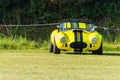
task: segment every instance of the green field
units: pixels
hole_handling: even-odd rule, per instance
[[[48,52],[48,50],[1,50],[0,53],[0,80],[118,80],[120,79],[119,74],[120,76],[120,52],[106,52],[102,55],[83,54],[66,54],[63,52],[62,54],[58,55],[53,54]]]

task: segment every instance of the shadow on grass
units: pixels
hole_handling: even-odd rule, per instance
[[[87,53],[66,53],[64,54],[75,55],[95,55],[97,54]]]
[[[99,56],[120,56],[120,52],[105,52],[101,55]],[[65,54],[76,55],[100,55],[98,54],[86,53],[67,53]]]
[[[101,55],[108,56],[120,56],[120,52],[105,52]]]

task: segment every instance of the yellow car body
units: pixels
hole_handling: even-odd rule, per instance
[[[97,54],[102,54],[103,50],[102,52],[102,38],[101,34],[98,33],[95,29],[95,28],[94,24],[87,20],[81,20],[75,19],[77,20],[72,19],[74,20],[64,20],[58,25],[58,29],[53,30],[53,31],[50,36],[50,47],[49,51],[54,53],[56,54],[60,54],[61,50],[71,52],[75,52],[75,53],[77,52],[82,53],[80,52],[92,51],[92,53]]]

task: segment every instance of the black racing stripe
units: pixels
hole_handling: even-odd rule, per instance
[[[77,41],[77,32],[74,32],[75,36],[74,34],[75,40],[76,43]]]
[[[80,32],[80,42],[83,42],[83,33],[82,35],[83,31],[74,31],[74,35],[75,41],[76,43],[78,38],[77,36],[77,32]]]
[[[83,31],[80,31],[80,42],[83,42],[83,34],[82,36]]]

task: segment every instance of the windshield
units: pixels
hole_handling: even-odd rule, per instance
[[[64,22],[60,24],[60,31],[68,30],[73,29],[83,29],[89,31],[91,31],[93,29],[94,25],[92,24],[83,23],[79,22],[78,23],[76,22]]]

